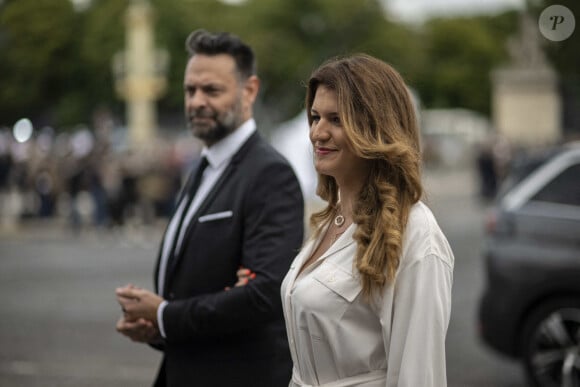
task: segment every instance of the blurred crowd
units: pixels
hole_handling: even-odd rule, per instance
[[[4,225],[21,223],[30,219],[49,218],[58,218],[77,231],[87,226],[105,228],[121,226],[130,221],[146,224],[153,222],[156,218],[169,216],[173,208],[173,201],[188,166],[199,150],[192,141],[181,139],[160,139],[148,147],[134,149],[121,145],[127,142],[114,137],[110,131],[94,131],[82,126],[71,132],[57,133],[51,128],[45,126],[26,141],[17,141],[9,130],[0,128],[0,219]]]
[[[79,127],[72,131],[56,133],[52,128],[46,127],[39,130],[26,141],[19,141],[8,128],[0,128],[0,226],[13,225],[36,219],[59,219],[76,231],[89,227],[107,229],[128,224],[152,224],[156,219],[169,217],[172,212],[175,198],[193,160],[199,156],[200,144],[187,133],[159,138],[150,147],[138,147],[131,149],[127,144],[126,134],[119,130],[92,130],[87,127]],[[479,183],[479,197],[485,202],[493,201],[503,181],[513,165],[530,153],[514,147],[500,136],[492,135],[477,144],[472,155]],[[429,164],[429,152],[425,151],[425,161]]]

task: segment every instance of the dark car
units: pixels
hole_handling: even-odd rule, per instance
[[[486,285],[479,307],[480,336],[487,345],[501,353],[521,360],[524,366],[531,385],[545,387],[559,386],[564,387],[580,386],[580,143],[571,143],[539,158],[531,159],[521,164],[507,180],[507,187],[498,199],[488,223],[485,250]]]

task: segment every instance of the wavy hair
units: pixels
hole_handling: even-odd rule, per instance
[[[393,281],[400,261],[404,232],[410,210],[413,204],[420,200],[423,191],[421,181],[421,162],[419,132],[413,103],[408,88],[399,73],[385,62],[365,54],[356,54],[348,57],[339,57],[328,60],[313,72],[307,84],[306,103],[308,122],[312,125],[311,109],[317,88],[322,85],[336,92],[338,101],[338,113],[347,139],[354,153],[359,157],[369,160],[370,169],[353,209],[353,222],[358,225],[354,238],[358,245],[354,263],[361,276],[363,294],[368,297]],[[338,187],[334,177],[318,174],[317,194],[329,204],[324,209],[311,215],[310,221],[319,236],[322,225],[327,224],[337,211]]]

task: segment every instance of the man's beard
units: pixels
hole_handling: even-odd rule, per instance
[[[188,115],[187,118],[188,126],[192,131],[193,135],[209,145],[216,143],[231,133],[241,125],[242,121],[241,101],[238,100],[232,107],[230,110],[219,114],[212,110],[208,109],[195,111]],[[193,121],[196,117],[201,118],[211,118],[215,123],[211,126],[204,124],[197,124]]]

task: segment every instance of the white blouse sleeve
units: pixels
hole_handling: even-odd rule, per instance
[[[445,339],[450,317],[452,279],[453,281],[452,267],[448,262],[434,254],[429,254],[405,267],[398,273],[395,281],[391,308],[383,306],[380,315],[387,356],[387,387],[443,387],[447,385],[446,374]]]

